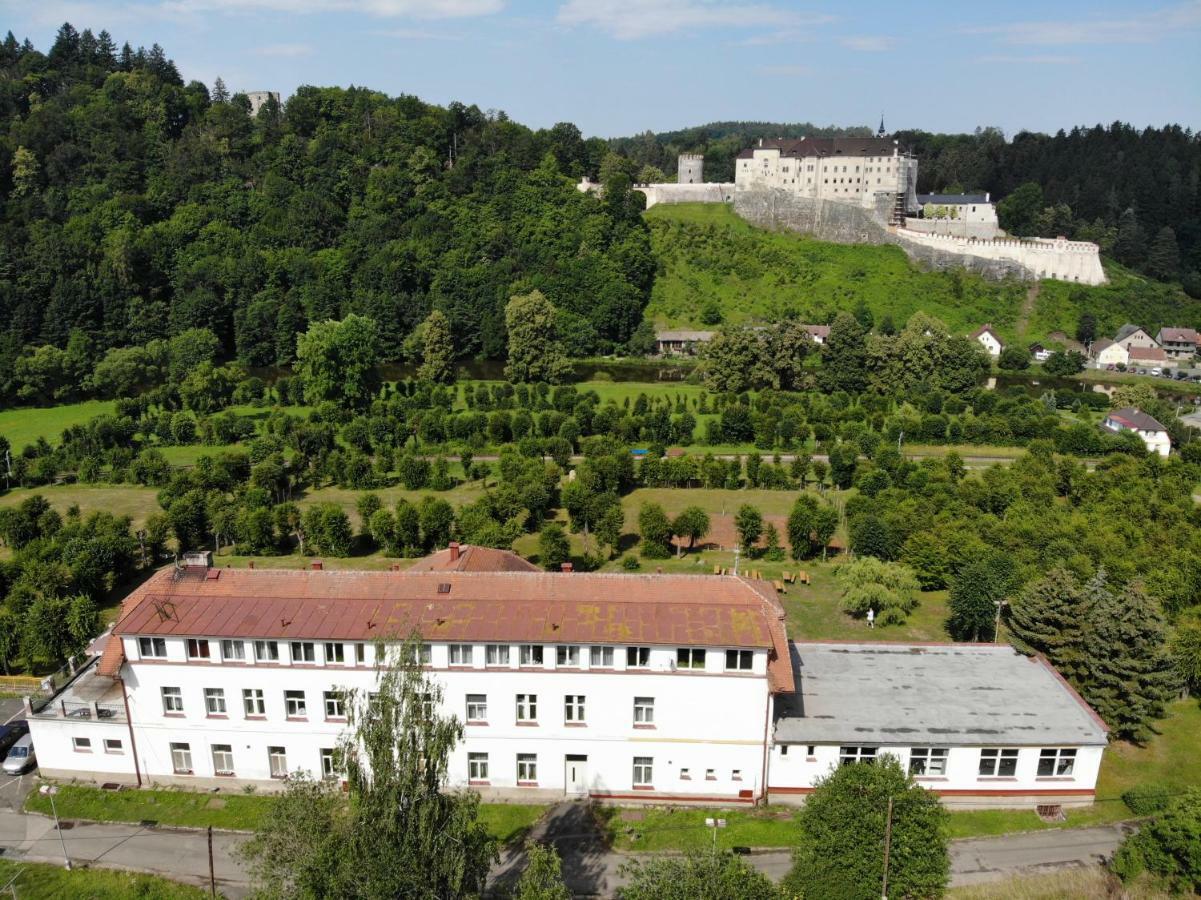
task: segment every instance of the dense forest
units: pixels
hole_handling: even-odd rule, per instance
[[[1103,254],[1159,280],[1180,280],[1192,296],[1201,298],[1201,137],[1177,125],[1140,130],[1118,121],[1109,126],[1079,127],[1049,135],[1022,131],[1008,140],[998,128],[982,128],[971,134],[934,134],[910,129],[892,135],[920,160],[918,192],[988,191],[998,201],[1002,227],[1018,234],[1063,235],[1100,244]],[[614,140],[613,147],[640,165],[656,166],[673,179],[677,152],[704,152],[706,179],[732,181],[736,154],[761,137],[827,136],[831,134],[863,135],[868,128],[833,129],[801,124],[741,123],[724,122],[679,131]]]
[[[502,357],[506,341],[502,309],[510,296],[537,288],[555,304],[575,355],[608,351],[629,339],[648,299],[654,266],[640,198],[615,180],[603,199],[576,192],[573,182],[586,172],[596,173],[608,146],[565,124],[537,132],[466,105],[441,107],[361,89],[303,87],[282,107],[269,103],[252,119],[246,97],[182,79],[162,49],[117,48],[106,31],[96,35],[64,25],[48,54],[10,36],[0,46],[0,307],[5,329],[0,341],[0,396],[12,397],[14,364],[25,350],[41,344],[70,349],[70,364],[49,353],[43,363],[87,369],[110,347],[141,345],[200,326],[218,335],[224,354],[251,366],[288,365],[294,358],[297,335],[315,322],[357,313],[376,319],[384,359],[401,358],[404,340],[434,307],[450,319],[457,354]]]

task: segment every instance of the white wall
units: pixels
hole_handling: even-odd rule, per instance
[[[990,259],[1014,261],[1026,268],[1034,277],[1077,282],[1087,284],[1103,284],[1106,280],[1100,261],[1098,245],[1087,242],[1035,238],[1026,239],[971,240],[948,235],[925,234],[905,229],[897,229],[897,236],[912,243],[935,248],[945,252]]]
[[[949,749],[946,776],[917,778],[920,784],[939,793],[948,805],[987,807],[1027,807],[1042,803],[1077,805],[1092,803],[1103,747],[1078,747],[1073,774],[1066,777],[1039,777],[1037,771],[1041,746],[1019,747],[1017,770],[1012,779],[979,776],[980,746],[945,746]],[[772,803],[801,803],[817,780],[829,774],[839,764],[839,745],[815,745],[813,756],[807,755],[808,745],[777,745],[771,748],[768,785]],[[908,769],[911,751],[909,746],[879,747],[879,754],[892,754]]]

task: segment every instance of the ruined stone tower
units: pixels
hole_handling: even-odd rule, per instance
[[[703,154],[681,154],[678,158],[678,169],[677,184],[700,184],[704,182],[703,175]]]

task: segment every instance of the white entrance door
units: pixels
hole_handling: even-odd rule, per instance
[[[580,755],[567,755],[565,759],[565,794],[579,796],[588,794],[587,779],[587,757]]]

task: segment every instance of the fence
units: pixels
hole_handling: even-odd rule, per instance
[[[31,694],[38,693],[41,687],[42,679],[34,676],[7,675],[9,676],[0,676],[0,693]]]

